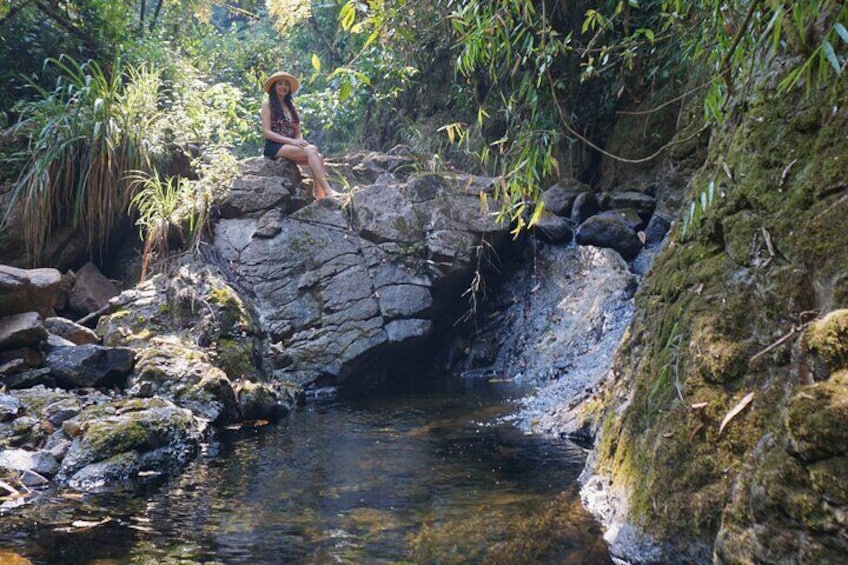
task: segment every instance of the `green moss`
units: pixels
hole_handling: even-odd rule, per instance
[[[792,452],[805,461],[816,461],[848,453],[848,370],[833,375],[830,380],[801,388],[788,403],[785,425],[789,438],[789,445]]]
[[[84,443],[100,456],[108,456],[132,450],[145,451],[168,445],[174,436],[175,430],[179,428],[188,429],[192,424],[190,413],[172,410],[165,412],[155,409],[157,403],[147,399],[133,399],[122,402],[118,407],[119,414],[89,420],[84,436]]]
[[[213,364],[221,369],[232,379],[254,375],[256,368],[253,360],[254,358],[252,340],[242,340],[220,339],[217,343],[216,354]]]
[[[831,371],[836,371],[842,369],[848,369],[848,309],[842,309],[831,312],[822,319],[815,322],[809,326],[804,335],[804,344],[808,350],[821,356]]]

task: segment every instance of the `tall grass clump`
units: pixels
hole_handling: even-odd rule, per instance
[[[19,204],[23,217],[25,248],[30,261],[33,265],[42,258],[53,230],[60,226],[86,227],[89,251],[93,251],[96,243],[106,242],[113,225],[127,209],[131,192],[124,178],[128,170],[152,170],[155,145],[151,141],[159,114],[157,108],[158,74],[141,69],[124,69],[119,59],[106,69],[93,60],[81,64],[69,57],[64,56],[44,62],[59,68],[60,75],[52,92],[31,84],[39,93],[38,99],[23,102],[14,109],[21,117],[11,132],[28,140],[26,150],[13,156],[23,164],[21,173],[12,189],[12,199],[7,215]]]

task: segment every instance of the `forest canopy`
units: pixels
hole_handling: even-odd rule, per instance
[[[753,75],[768,57],[785,57],[789,69],[779,87],[814,89],[835,85],[848,60],[848,15],[842,1],[719,0],[367,0],[0,0],[0,56],[4,62],[0,84],[0,149],[13,195],[27,201],[37,225],[60,221],[103,218],[127,207],[136,186],[126,180],[131,171],[164,178],[181,173],[172,168],[175,154],[191,159],[223,152],[235,158],[259,154],[257,114],[265,75],[284,68],[302,79],[297,101],[308,134],[329,153],[406,145],[429,166],[457,166],[499,177],[500,214],[521,230],[540,215],[539,190],[561,177],[576,177],[588,182],[617,112],[652,97],[697,96],[704,100],[704,127],[727,127],[734,119],[726,103],[731,85]],[[70,219],[49,211],[44,201],[70,201]],[[92,146],[125,148],[123,153],[92,160]],[[654,157],[635,148],[628,155],[606,155],[633,163]],[[124,187],[105,204],[107,187]],[[34,238],[34,254],[46,233]],[[63,187],[49,186],[64,177]]]

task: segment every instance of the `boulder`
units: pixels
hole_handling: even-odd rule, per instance
[[[54,308],[59,300],[63,285],[62,275],[58,270],[49,268],[27,270],[8,266],[0,265],[0,316],[8,315],[33,311],[37,312],[43,317],[53,315]]]
[[[37,347],[47,339],[47,331],[44,326],[42,317],[35,311],[16,314],[0,318],[0,350],[6,350],[16,348]]]
[[[552,243],[566,243],[570,242],[573,236],[573,229],[574,225],[568,217],[563,217],[547,212],[543,212],[536,224],[534,232],[536,236],[545,241]]]
[[[29,389],[40,385],[49,386],[55,386],[55,381],[49,368],[39,368],[20,372],[8,375],[4,379],[4,383],[7,388],[11,390]]]
[[[497,248],[509,229],[480,210],[479,192],[491,191],[492,179],[447,173],[411,174],[403,183],[369,185],[355,190],[344,208],[329,200],[316,201],[287,216],[223,218],[214,224],[214,247],[223,262],[231,266],[244,287],[252,290],[251,300],[272,343],[265,356],[265,365],[279,379],[305,385],[320,376],[339,381],[381,358],[381,349],[389,343],[414,348],[432,332],[434,313],[457,305],[444,303],[444,296],[459,297],[470,281],[482,249]]]
[[[579,194],[589,192],[589,187],[582,183],[573,179],[568,180],[563,180],[558,182],[542,193],[542,199],[545,209],[555,215],[570,218],[573,204]]]
[[[575,199],[572,208],[570,218],[577,226],[598,212],[600,208],[600,204],[597,195],[591,192],[581,192]]]
[[[106,306],[111,298],[119,294],[120,290],[114,283],[104,276],[94,264],[89,262],[82,267],[76,274],[76,280],[69,298],[68,307],[75,312],[85,314],[95,312]]]
[[[204,433],[204,426],[194,418],[190,411],[176,406],[164,398],[130,399],[102,405],[89,406],[74,418],[65,422],[64,428],[73,429],[72,422],[78,431],[61,463],[56,480],[78,490],[97,490],[117,481],[136,479],[142,471],[164,476],[175,472],[194,456]]]
[[[614,214],[602,216],[592,216],[578,227],[575,236],[575,241],[581,245],[589,245],[616,250],[626,261],[630,261],[636,257],[642,248],[643,244],[636,233],[622,218]]]
[[[0,452],[0,468],[3,468],[18,471],[32,471],[41,475],[48,476],[54,475],[58,470],[58,463],[53,455],[45,451],[26,451],[22,449],[9,449]]]
[[[132,349],[117,347],[107,347],[96,345],[81,345],[77,346],[55,347],[47,356],[46,363],[60,385],[70,388],[81,387],[104,386],[123,380],[133,368],[135,355]]]
[[[636,210],[644,222],[648,222],[652,215],[656,206],[656,199],[651,195],[636,191],[610,192],[604,196],[604,201],[606,209],[622,209],[627,208]]]
[[[237,395],[240,414],[243,420],[274,420],[286,414],[292,409],[295,399],[295,393],[286,387],[280,390],[269,384],[249,381],[243,381],[237,388]]]
[[[77,345],[90,344],[94,344],[99,343],[99,338],[95,332],[88,328],[65,318],[59,317],[49,317],[44,320],[44,326],[49,333],[59,336]]]

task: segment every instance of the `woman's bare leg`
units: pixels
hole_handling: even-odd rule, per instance
[[[307,164],[312,171],[315,183],[314,192],[315,199],[319,199],[337,194],[330,186],[327,180],[326,171],[322,156],[316,146],[312,145],[308,145],[304,148],[286,144],[278,151],[277,156],[289,159],[299,164]]]

